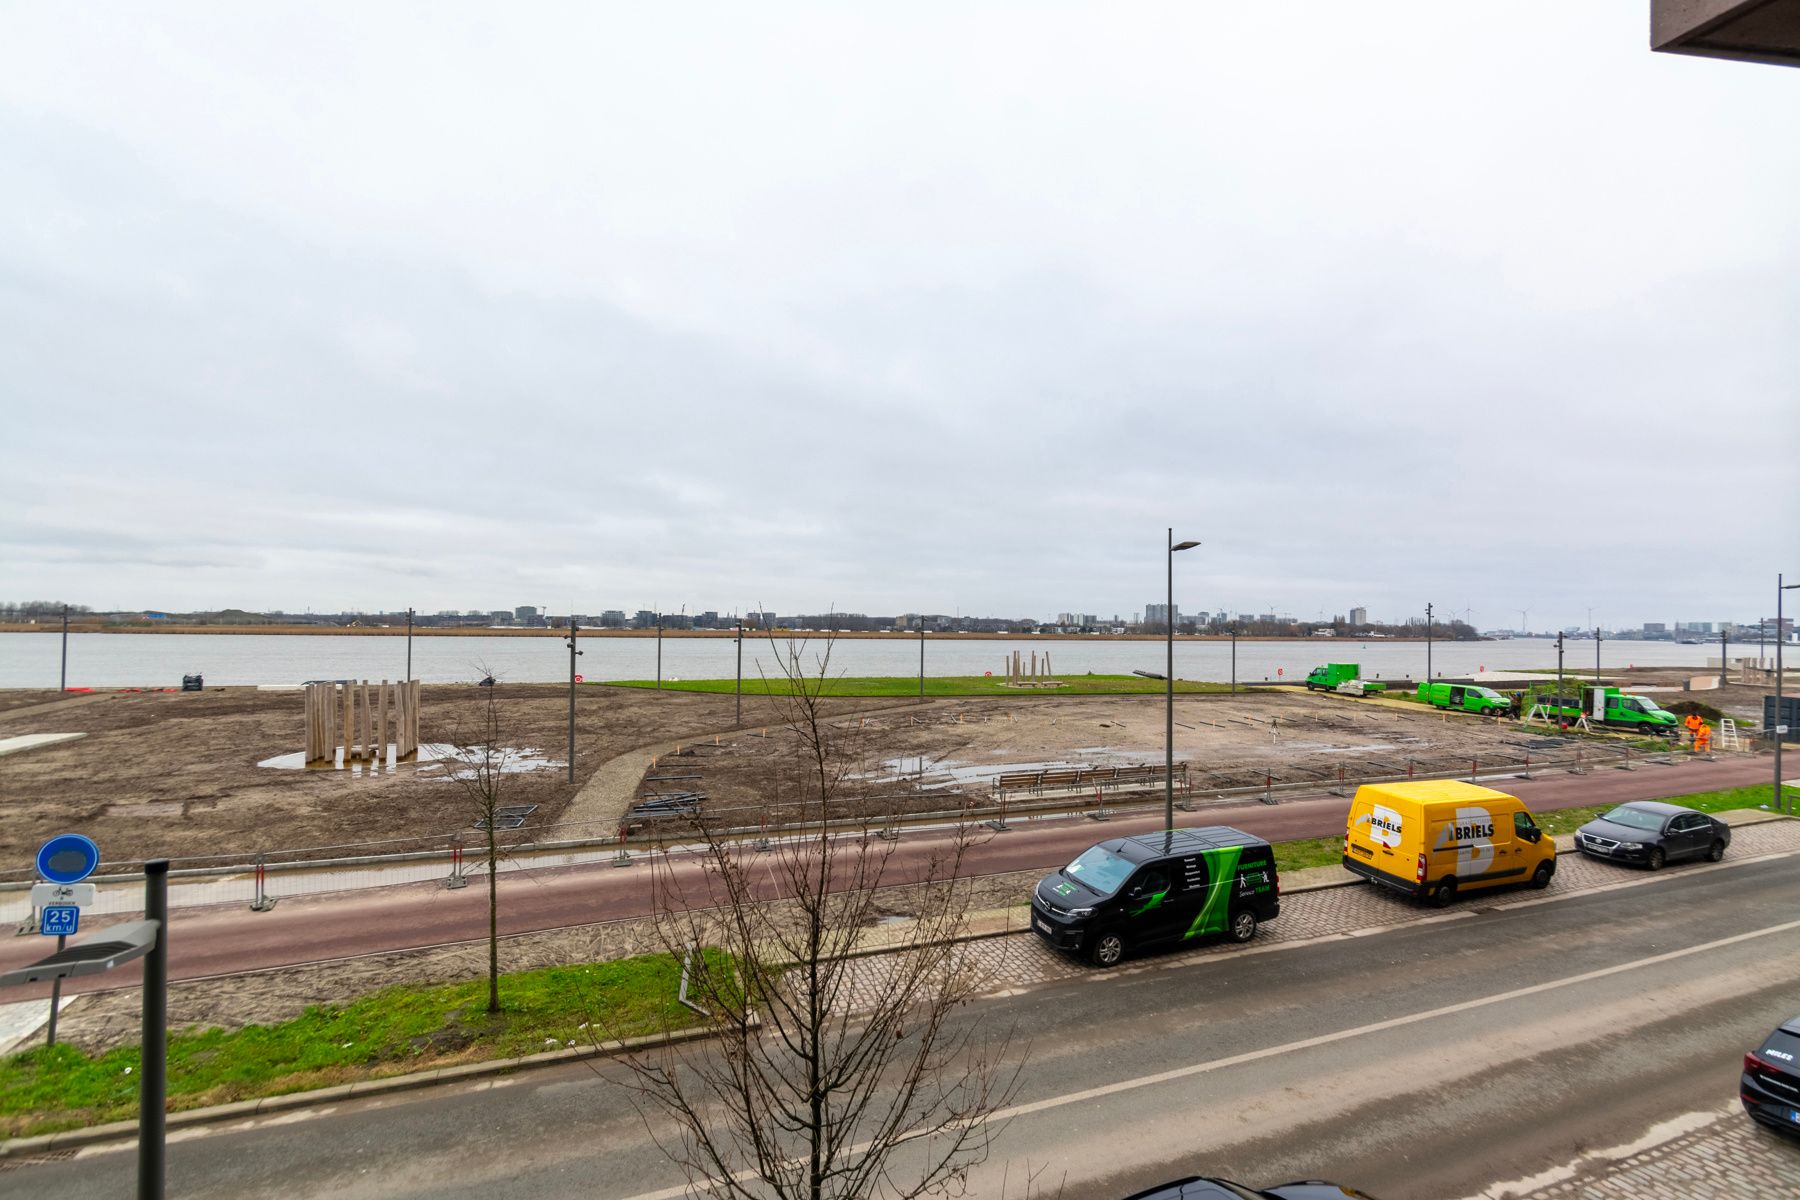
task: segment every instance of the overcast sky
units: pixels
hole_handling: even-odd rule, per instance
[[[1206,544],[1176,560],[1182,608],[1387,615],[1470,608],[1480,627],[1654,621],[1768,616],[1776,571],[1800,567],[1800,70],[1650,54],[1647,1],[1340,4],[1229,5],[48,5],[0,6],[0,599],[58,598],[105,608],[650,608],[1133,614],[1162,594],[1164,527]]]

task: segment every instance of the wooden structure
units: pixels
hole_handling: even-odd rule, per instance
[[[415,761],[419,747],[420,680],[370,683],[366,680],[310,683],[304,688],[306,719],[306,764],[310,767],[348,766],[354,763],[384,764]]]
[[[1053,677],[1048,650],[1042,653],[1041,662],[1037,651],[1032,650],[1028,664],[1019,650],[1014,649],[1004,662],[1006,678],[1004,686],[1019,688],[1061,686]]]

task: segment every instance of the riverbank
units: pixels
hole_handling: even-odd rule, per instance
[[[408,636],[406,625],[343,626],[299,625],[179,625],[163,623],[115,624],[71,621],[68,633],[296,636]],[[928,640],[965,639],[1090,643],[1101,641],[1166,641],[1162,633],[1095,634],[972,632],[928,632]],[[1324,653],[1334,644],[1359,644],[1370,639],[1385,644],[1424,643],[1425,637],[1315,638],[1177,633],[1176,642],[1294,642],[1318,645]],[[735,639],[734,629],[614,629],[582,626],[580,638]],[[489,627],[413,627],[410,632],[413,637],[567,637],[565,628]],[[746,630],[745,637],[757,639],[799,637],[821,639],[830,636],[840,640],[920,640],[917,631],[831,631],[778,628],[770,631]],[[0,623],[0,633],[62,633],[61,624]],[[1440,636],[1429,639],[1436,645],[1460,640]],[[1459,639],[1468,643],[1487,639]]]

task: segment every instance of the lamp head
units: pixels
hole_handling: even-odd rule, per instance
[[[1185,541],[1174,544],[1171,548],[1171,552],[1181,551],[1193,548],[1199,546],[1201,543],[1197,541]]]

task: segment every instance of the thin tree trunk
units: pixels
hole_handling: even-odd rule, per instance
[[[489,988],[487,1011],[494,1014],[501,1010],[498,984],[499,972],[497,932],[497,849],[495,840],[494,819],[490,814],[487,835],[487,861],[489,904],[488,972]]]

